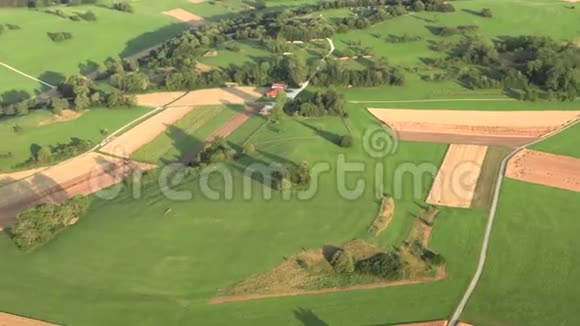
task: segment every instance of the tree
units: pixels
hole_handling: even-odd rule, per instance
[[[349,148],[347,147],[352,147],[353,142],[352,137],[353,136],[348,135],[344,135],[340,137],[339,144],[342,147]]]
[[[52,154],[50,150],[44,147],[41,147],[36,154],[36,161],[40,163],[49,163],[52,159]]]
[[[243,145],[243,153],[246,155],[250,155],[254,153],[255,151],[255,147],[254,145],[250,143],[247,143]]]
[[[284,91],[280,91],[277,95],[275,99],[276,102],[275,102],[274,106],[271,111],[269,116],[269,120],[276,123],[280,121],[282,118],[284,114],[284,108],[287,101],[287,96],[285,92]]]
[[[64,110],[70,109],[69,108],[69,103],[67,99],[61,98],[56,97],[51,99],[51,105],[53,113],[58,114],[59,114]]]
[[[352,273],[355,269],[352,255],[347,251],[343,249],[339,249],[332,255],[330,263],[335,271],[339,273]]]
[[[425,4],[420,0],[416,0],[413,6],[414,11],[419,12],[421,12],[425,10]]]
[[[15,105],[15,110],[17,115],[27,115],[29,112],[29,106],[27,102],[26,101],[22,101]]]
[[[298,56],[287,57],[286,66],[289,80],[293,86],[299,86],[305,81],[307,76],[306,65],[303,58]]]

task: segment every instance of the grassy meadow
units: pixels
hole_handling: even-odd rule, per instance
[[[4,140],[0,148],[2,152],[12,152],[12,157],[0,159],[0,173],[9,172],[15,170],[14,166],[27,160],[31,155],[31,147],[38,145],[43,146],[57,145],[59,143],[68,143],[72,137],[89,140],[96,143],[105,138],[106,134],[114,131],[149,111],[150,108],[135,107],[128,109],[93,108],[82,113],[82,115],[74,120],[55,122],[44,125],[39,125],[44,121],[51,118],[52,113],[42,110],[38,110],[24,116],[0,120],[0,138]],[[21,130],[16,132],[15,128],[20,126]]]
[[[577,216],[580,209],[580,194],[572,192],[507,179],[504,183],[490,244],[488,258],[480,283],[461,318],[476,325],[512,325],[516,326],[555,325],[578,325],[580,321],[575,302],[580,291],[580,275],[575,268],[580,262],[580,256],[577,245],[579,222]]]
[[[576,123],[576,124],[558,134],[543,141],[531,147],[531,149],[552,153],[557,154],[570,156],[580,158],[580,148],[579,144],[580,136],[580,123]]]
[[[356,238],[367,239],[386,249],[401,242],[409,231],[416,213],[432,182],[432,177],[424,177],[417,198],[413,191],[413,178],[406,174],[401,180],[394,180],[396,168],[403,163],[440,165],[447,146],[421,143],[400,143],[397,151],[383,159],[371,159],[362,148],[361,139],[365,129],[377,123],[364,111],[353,109],[348,113],[357,144],[348,150],[334,144],[335,136],[348,133],[340,118],[300,119],[285,118],[281,123],[261,128],[250,140],[256,147],[256,154],[222,165],[232,173],[234,187],[232,199],[212,200],[202,194],[193,178],[184,179],[177,188],[192,191],[192,200],[172,201],[164,197],[153,180],[145,186],[139,199],[133,199],[129,188],[111,202],[95,198],[88,214],[79,223],[39,250],[29,254],[20,253],[4,233],[0,233],[0,254],[6,267],[0,270],[0,307],[6,311],[70,325],[183,324],[221,325],[234,322],[239,325],[304,325],[320,319],[331,325],[375,324],[445,318],[450,314],[473,272],[486,217],[485,210],[443,209],[434,227],[431,246],[446,257],[448,278],[443,281],[375,290],[280,298],[209,306],[208,301],[221,289],[255,274],[267,271],[301,249],[341,243]],[[270,201],[262,198],[263,185],[251,179],[250,200],[243,197],[244,167],[257,161],[266,164],[287,160],[329,164],[330,170],[320,175],[318,190],[313,198],[284,200],[276,191]],[[374,166],[380,162],[384,164],[385,177],[379,180],[390,193],[402,188],[396,203],[396,213],[389,228],[376,238],[370,236],[368,228],[376,214],[379,204],[374,187]],[[367,184],[358,200],[347,200],[337,193],[337,157],[343,153],[347,160],[365,163],[365,171],[347,175],[345,182],[351,190],[359,179]],[[228,138],[236,147],[264,122],[262,117],[255,116]],[[211,189],[224,190],[220,175],[212,175],[209,180]]]

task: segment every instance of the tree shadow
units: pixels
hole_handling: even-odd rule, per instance
[[[31,97],[31,93],[30,95],[27,91],[21,90],[11,90],[4,92],[0,97],[1,98],[0,102],[4,104],[13,104],[27,99]]]
[[[312,310],[303,308],[297,308],[297,309],[293,311],[295,318],[303,324],[303,326],[329,326],[329,324],[324,321],[317,316]]]
[[[437,23],[437,20],[432,19],[423,17],[416,15],[410,15],[410,17],[411,17],[418,20],[432,24]]]
[[[336,252],[343,250],[341,248],[331,245],[324,245],[322,248],[322,252],[323,256],[328,263],[331,263],[332,259]]]
[[[94,73],[98,70],[100,66],[97,62],[90,60],[86,60],[85,62],[81,62],[78,66],[80,74],[84,76],[88,76]]]
[[[165,133],[171,140],[174,148],[179,152],[171,158],[161,158],[161,161],[165,164],[180,162],[187,165],[192,164],[200,151],[203,149],[203,141],[188,133],[182,128],[172,125],[166,125],[167,129]]]
[[[330,142],[336,145],[340,144],[340,135],[338,135],[334,133],[323,130],[320,128],[311,125],[305,122],[300,119],[296,120],[302,125],[314,131],[317,135]]]
[[[50,71],[45,71],[37,78],[43,81],[52,85],[56,86],[67,78],[60,72]],[[41,90],[43,91],[50,90],[51,88],[43,84],[41,84]]]
[[[484,17],[481,14],[481,12],[470,9],[462,9],[462,11],[479,17]]]
[[[152,47],[159,46],[165,43],[165,41],[191,28],[189,25],[181,23],[174,23],[151,32],[146,32],[126,42],[125,48],[117,55],[122,58],[128,57]]]

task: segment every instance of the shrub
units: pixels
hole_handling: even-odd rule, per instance
[[[16,224],[9,230],[13,240],[18,247],[24,250],[29,250],[39,246],[47,242],[56,236],[61,231],[85,213],[90,203],[88,197],[74,197],[61,205],[55,204],[42,204],[26,210],[19,214]]]
[[[82,19],[86,21],[96,21],[97,19],[97,18],[93,11],[89,10],[87,12],[77,15]]]
[[[7,29],[12,30],[19,30],[22,28],[18,25],[12,24],[7,23],[9,24],[5,24],[7,28]]]
[[[379,253],[371,257],[357,262],[355,266],[355,270],[361,273],[374,275],[383,278],[392,280],[401,278],[403,276],[404,266],[400,256],[397,252],[382,252],[384,253]]]
[[[52,98],[51,102],[51,106],[53,113],[58,114],[59,114],[64,110],[70,109],[69,108],[69,103],[67,99],[61,98]]]
[[[340,137],[339,141],[339,145],[342,147],[347,148],[352,147],[353,143],[353,141],[352,136],[348,135],[344,135]]]
[[[330,263],[335,271],[339,273],[352,273],[355,269],[352,255],[348,251],[341,249],[339,249],[332,255]]]
[[[72,39],[72,34],[68,32],[58,32],[54,33],[48,32],[50,33],[47,33],[50,39],[55,42],[62,42],[66,40]]]
[[[243,154],[248,155],[250,155],[254,153],[255,151],[255,147],[254,145],[250,143],[247,143],[243,145]]]
[[[494,15],[493,14],[490,8],[485,8],[481,10],[480,15],[483,17],[490,18]]]
[[[215,163],[231,159],[235,156],[235,152],[226,141],[223,137],[218,137],[210,143],[205,145],[202,151],[198,155],[198,163]]]
[[[112,8],[116,10],[129,13],[133,13],[134,11],[133,7],[132,6],[129,2],[117,2],[112,5]]]

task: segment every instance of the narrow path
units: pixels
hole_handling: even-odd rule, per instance
[[[11,70],[30,79],[38,82],[53,89],[54,89],[57,87],[34,77],[23,72],[17,69],[2,62],[0,62],[0,66],[3,66],[10,70]]]
[[[482,247],[478,264],[476,271],[467,289],[452,316],[449,323],[449,326],[457,326],[461,315],[466,305],[478,284],[482,274],[487,258],[489,243],[498,205],[500,192],[505,173],[507,162],[516,154],[527,147],[543,141],[564,131],[578,123],[580,121],[578,118],[568,122],[558,129],[551,132],[532,142],[517,148],[502,160],[496,186],[485,232]]]
[[[328,57],[335,51],[335,47],[333,42],[330,38],[326,38],[326,39],[330,46],[330,50],[329,51],[325,56],[321,58],[320,63],[315,70],[310,76],[307,81],[303,83],[301,87],[298,89],[293,89],[288,91],[287,93],[287,97],[291,99],[294,99],[309,85],[310,81],[319,70],[320,70],[321,66]]]

